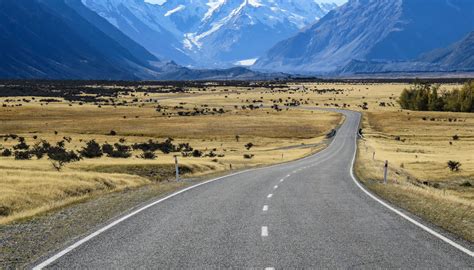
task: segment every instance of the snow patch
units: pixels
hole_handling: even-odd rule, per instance
[[[225,0],[211,0],[206,4],[209,8],[208,11],[207,11],[202,20],[203,21],[205,21],[211,17],[217,9],[219,9],[224,3],[225,5]]]
[[[245,0],[249,3],[248,4],[254,7],[260,7],[264,5],[259,1],[261,0]]]
[[[255,64],[258,59],[259,58],[254,58],[252,59],[248,59],[235,62],[234,65],[243,66],[251,66]]]
[[[185,9],[185,6],[183,5],[179,5],[179,6],[173,9],[168,11],[169,12],[166,12],[164,16],[167,17],[171,15],[184,9]]]

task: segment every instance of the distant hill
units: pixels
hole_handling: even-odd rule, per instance
[[[66,0],[24,0],[18,1],[0,0],[0,78],[29,78],[62,79],[72,78],[83,79],[126,79],[153,78],[153,71],[150,61],[160,61],[124,35],[108,27],[105,20],[96,15],[83,11],[85,16],[101,25],[101,30],[77,12],[75,8],[82,9],[80,1]],[[130,46],[130,50],[123,46]]]
[[[84,6],[80,0],[23,0],[19,1],[5,0],[0,0],[0,79],[94,79],[117,80],[151,80],[158,79],[162,80],[215,79],[264,79],[285,76],[281,74],[264,74],[246,69],[204,70],[194,70],[182,67],[172,62],[163,62],[129,37],[124,34],[102,17]]]
[[[349,2],[333,11],[312,26],[290,38],[279,43],[269,50],[266,55],[257,61],[255,69],[324,74],[338,73],[342,70],[353,72],[363,71],[369,71],[374,67],[374,63],[379,66],[383,63],[396,63],[401,68],[416,69],[418,66],[410,66],[407,62],[435,49],[446,47],[459,40],[474,29],[474,1],[467,0],[349,0]],[[404,62],[402,65],[396,62]]]
[[[421,62],[426,62],[439,65],[443,69],[447,70],[468,71],[474,71],[474,31],[473,31],[460,41],[446,48],[433,51],[422,56],[419,60]]]
[[[456,42],[445,48],[440,49],[436,49],[417,58],[406,61],[363,61],[353,60],[347,65],[339,71],[339,75],[362,74],[387,73],[434,73],[439,72],[443,73],[452,72],[474,72],[474,32],[472,32],[461,40]]]

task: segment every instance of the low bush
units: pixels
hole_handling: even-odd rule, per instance
[[[132,156],[131,150],[130,146],[117,143],[113,145],[113,146],[109,144],[103,144],[102,149],[103,153],[107,154],[108,157],[115,158],[128,158]]]
[[[197,158],[198,157],[202,157],[203,154],[202,151],[196,149],[192,152],[192,156]]]
[[[12,152],[10,149],[4,149],[0,154],[0,155],[4,157],[8,157],[12,156],[13,153]]]
[[[145,159],[152,160],[157,158],[155,157],[157,157],[155,153],[150,151],[145,151],[144,153],[139,156],[143,159]]]
[[[248,151],[249,150],[254,146],[254,144],[250,142],[246,144],[245,147]]]
[[[468,181],[463,182],[460,186],[465,187],[472,187],[473,185]]]
[[[23,137],[19,137],[18,140],[19,138],[19,143],[17,145],[13,146],[13,149],[18,150],[28,150],[30,146],[26,144],[25,138]]]
[[[58,171],[60,171],[65,164],[78,161],[81,159],[79,155],[73,151],[67,151],[59,142],[56,146],[50,147],[47,154],[52,163],[54,168]]]
[[[32,157],[32,153],[28,151],[15,151],[14,154],[16,160],[30,160]]]
[[[84,146],[80,152],[79,150],[80,155],[85,158],[98,158],[103,156],[103,152],[100,145],[94,140],[92,140],[87,142],[85,148]]]
[[[448,167],[451,171],[455,172],[453,171],[459,171],[462,164],[460,162],[456,161],[453,161],[451,160],[447,162]]]

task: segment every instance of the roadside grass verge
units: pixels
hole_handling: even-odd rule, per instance
[[[474,128],[471,124],[474,120],[474,115],[468,114],[417,112],[380,112],[364,114],[363,125],[365,139],[358,142],[358,150],[355,168],[355,172],[359,180],[375,193],[390,202],[416,215],[421,218],[469,241],[474,243],[474,159],[467,153],[474,145]],[[452,172],[447,165],[448,160],[456,160],[461,162],[462,166],[460,172]],[[383,169],[385,160],[389,161],[388,183],[383,185]],[[460,134],[461,140],[452,140],[453,134]],[[457,122],[443,121],[450,118],[463,119]],[[436,121],[427,121],[422,118],[432,119]]]
[[[147,179],[136,175],[114,174],[103,174],[92,172],[74,171],[54,172],[14,169],[2,169],[0,172],[0,189],[2,191],[0,195],[0,224],[5,224],[13,221],[17,221],[32,217],[36,215],[75,203],[94,196],[106,193],[119,191],[128,188],[134,188],[151,183]]]

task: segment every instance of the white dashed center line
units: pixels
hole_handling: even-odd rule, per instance
[[[284,180],[285,179],[280,179],[280,182],[283,182]]]
[[[275,268],[271,267],[266,267],[265,270],[275,270]]]
[[[269,198],[270,198],[274,195],[272,194],[270,194],[266,197]]]
[[[262,237],[267,237],[268,235],[268,227],[266,226],[262,226],[262,228],[261,233]]]
[[[265,212],[266,211],[268,211],[268,205],[264,205],[262,210]]]
[[[277,189],[278,187],[278,185],[276,185],[275,184],[274,189]]]

